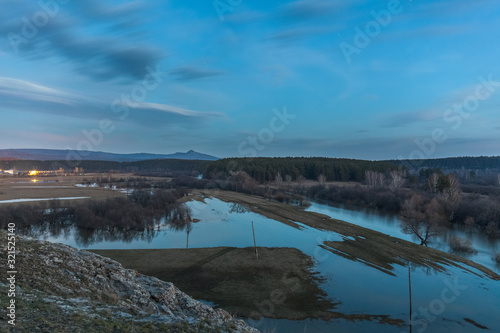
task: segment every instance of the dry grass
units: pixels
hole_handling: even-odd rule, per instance
[[[55,177],[57,176],[41,177],[0,177],[0,201],[16,199],[38,199],[47,198],[70,197],[90,197],[93,199],[104,199],[117,196],[125,196],[126,194],[120,192],[102,188],[84,187],[77,187],[74,185],[83,183],[85,179],[90,180],[96,175],[90,174],[83,176],[74,175]],[[117,174],[112,177],[131,177],[131,174]],[[38,182],[34,182],[35,178]]]
[[[180,289],[195,298],[213,302],[222,308],[238,316],[249,318],[258,319],[262,316],[281,319],[300,320],[308,318],[321,318],[326,320],[336,318],[351,320],[374,320],[384,324],[403,325],[402,320],[391,318],[387,315],[353,314],[345,314],[333,311],[336,304],[326,298],[326,294],[319,288],[318,283],[321,279],[311,272],[312,259],[295,248],[258,248],[259,260],[255,256],[254,248],[237,248],[219,247],[217,248],[182,249],[126,250],[91,250],[97,254],[108,257],[121,263],[124,267],[134,269],[144,274],[155,276],[165,281],[171,281]]]
[[[318,278],[311,274],[312,260],[297,249],[287,248],[258,248],[259,259],[255,258],[254,248],[235,248],[219,247],[217,248],[189,249],[123,250],[97,250],[92,252],[108,257],[121,263],[124,267],[134,269],[143,274],[155,276],[163,280],[172,282],[179,288],[194,298],[207,300],[217,304],[226,310],[239,316],[257,318],[261,315],[274,318],[303,319],[309,317],[328,317],[328,310],[335,305],[325,299],[325,294],[317,285]],[[273,309],[265,307],[268,313],[263,312],[257,305],[269,300],[272,294],[277,291],[282,294],[283,302],[273,304]]]

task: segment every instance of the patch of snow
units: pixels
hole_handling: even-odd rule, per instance
[[[58,200],[71,200],[84,199],[88,199],[92,197],[63,197],[61,198],[48,198],[28,199],[15,199],[0,201],[0,204],[6,203],[10,203],[29,202],[43,201]]]
[[[96,183],[91,183],[93,184],[75,184],[76,187],[80,187],[85,188],[87,187],[96,188],[100,186]]]

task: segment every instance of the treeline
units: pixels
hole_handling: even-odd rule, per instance
[[[167,175],[177,173],[191,174],[195,173],[198,174],[203,173],[210,161],[200,160],[157,159],[159,160],[151,160],[128,162],[100,161],[42,161],[28,160],[6,161],[0,161],[0,169],[35,170],[56,171],[61,168],[66,172],[72,172],[75,167],[81,168],[86,172],[108,172],[112,171],[123,172],[144,172],[162,175]]]
[[[488,169],[500,171],[500,156],[496,156],[490,157],[483,156],[479,157],[465,157],[443,158],[436,159],[414,160],[393,160],[389,162],[406,166],[408,168],[439,168],[443,170],[458,170],[462,169],[475,170],[484,170]]]
[[[295,186],[291,191],[304,195],[309,198],[325,200],[331,202],[377,209],[400,215],[404,221],[413,223],[409,229],[421,232],[428,236],[435,232],[453,225],[457,225],[471,231],[477,229],[494,238],[500,237],[500,194],[496,191],[490,191],[487,196],[476,193],[465,193],[457,177],[453,174],[443,174],[433,173],[426,179],[425,183],[415,187],[365,186],[358,185],[354,186],[321,186],[305,187]]]
[[[244,171],[240,171],[238,172],[234,172],[228,179],[195,179],[191,177],[177,177],[172,180],[172,185],[176,188],[185,189],[183,190],[194,189],[219,190],[234,191],[254,195],[259,195],[267,199],[303,207],[309,206],[310,204],[303,195],[297,193],[293,193],[281,187],[269,186],[269,184],[261,185],[253,179]]]
[[[366,171],[387,172],[394,170],[398,170],[400,167],[394,163],[382,161],[371,161],[347,159],[325,158],[288,158],[232,158],[222,159],[208,164],[206,168],[205,177],[213,179],[220,179],[229,177],[232,173],[242,171],[246,173],[253,179],[261,183],[266,182],[275,181],[276,177],[280,177],[284,180],[299,180],[303,179],[312,180],[317,180],[322,177],[325,181],[355,181],[359,182],[364,180]]]
[[[313,157],[309,158],[300,157],[296,158],[227,158],[216,161],[163,159],[128,162],[98,161],[30,161],[26,160],[6,161],[0,161],[0,169],[35,170],[51,170],[56,171],[61,168],[66,172],[72,172],[76,166],[86,172],[130,172],[145,176],[159,176],[192,175],[204,174],[204,176],[213,179],[220,179],[229,177],[231,172],[243,171],[260,183],[275,181],[278,175],[284,180],[317,180],[321,177],[326,181],[352,181],[361,182],[366,180],[367,171],[382,173],[387,175],[394,170],[399,170],[407,177],[411,176],[418,177],[422,170],[426,172],[438,169],[448,172],[454,172],[463,182],[470,181],[479,184],[499,183],[500,157],[466,157],[420,160],[369,161],[363,160]]]
[[[294,187],[294,191],[303,195],[309,198],[317,199],[338,204],[346,204],[359,207],[374,209],[390,213],[397,214],[401,211],[404,201],[410,198],[412,191],[407,189],[403,189],[393,190],[389,188],[383,187],[349,186],[324,186],[318,185],[311,187]]]

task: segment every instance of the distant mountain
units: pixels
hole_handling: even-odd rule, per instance
[[[172,154],[157,154],[145,153],[119,154],[96,151],[83,151],[61,150],[37,149],[5,149],[0,151],[0,160],[38,160],[42,161],[51,160],[66,160],[68,156],[73,160],[89,160],[104,161],[127,162],[160,159],[172,159],[195,160],[205,160],[214,161],[219,159],[213,156],[197,152],[191,150],[185,153],[179,152]]]

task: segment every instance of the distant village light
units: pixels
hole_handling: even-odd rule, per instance
[[[38,175],[38,171],[36,170],[31,170],[33,171],[29,171],[29,175],[31,176],[35,176]]]

